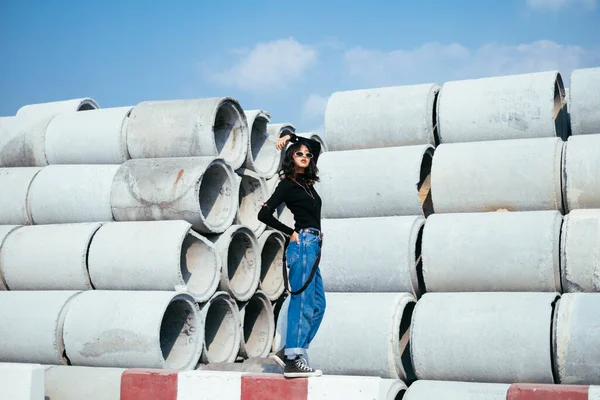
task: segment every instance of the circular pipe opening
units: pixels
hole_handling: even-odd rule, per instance
[[[201,180],[199,191],[199,200],[200,210],[205,222],[208,227],[217,227],[229,220],[230,215],[235,212],[234,202],[237,200],[233,198],[233,183],[224,165],[217,163],[213,163],[206,169]]]
[[[235,293],[235,297],[239,299],[249,298],[254,289],[255,279],[258,266],[257,253],[254,242],[247,232],[239,230],[232,235],[228,250],[227,261],[227,276],[231,291]]]
[[[420,170],[420,178],[418,186],[417,185],[420,201],[425,218],[433,213],[434,213],[431,191],[431,171],[433,159],[433,149],[429,148],[423,155]]]
[[[564,86],[563,84],[561,75],[558,72],[554,85],[554,116],[556,136],[561,138],[566,141],[568,137],[568,120],[567,105],[565,101],[564,102],[565,94]]]
[[[165,367],[172,369],[186,369],[193,360],[195,351],[189,348],[198,346],[199,333],[195,310],[190,302],[179,299],[175,299],[170,303],[165,311],[161,324],[160,331],[160,345]]]
[[[238,326],[231,303],[222,297],[214,297],[208,306],[205,323],[205,341],[206,357],[209,363],[214,363],[233,362],[236,358],[239,346]]]
[[[412,361],[411,354],[410,334],[412,318],[416,304],[414,301],[409,301],[404,307],[400,321],[399,336],[399,349],[401,364],[401,371],[404,371],[406,378],[405,383],[409,384],[417,380]]]
[[[229,163],[233,164],[232,166],[235,170],[240,166],[242,157],[245,157],[245,151],[247,144],[247,134],[241,114],[234,102],[228,100],[221,103],[218,108],[215,117],[213,129],[215,142],[217,153]]]
[[[422,249],[422,241],[424,229],[424,225],[422,225],[419,230],[419,231],[415,245],[415,269],[417,286],[415,289],[417,298],[419,298],[426,293],[426,287],[423,272]]]
[[[258,220],[257,216],[263,203],[267,200],[266,198],[267,191],[259,179],[248,175],[241,175],[241,183],[239,193],[239,224],[246,226],[253,231],[256,232],[260,229],[263,223]]]
[[[406,392],[406,389],[402,389],[398,391],[398,392],[394,398],[394,400],[403,400]]]
[[[91,100],[83,100],[79,105],[76,111],[78,112],[81,111],[86,111],[99,109],[98,105],[95,101]]]
[[[284,244],[277,233],[271,233],[265,242],[261,254],[261,263],[260,286],[261,289],[269,299],[274,300],[283,293],[283,266]]]
[[[269,120],[259,114],[254,120],[251,128],[250,145],[250,151],[255,171],[259,171],[266,173],[277,166],[279,161],[277,157],[278,153],[281,154],[281,151],[276,150],[273,143],[269,138],[267,130]]]
[[[274,334],[274,324],[272,308],[267,298],[263,296],[253,296],[244,307],[243,338],[246,351],[246,355],[250,358],[255,357],[263,357],[268,355]]]
[[[188,289],[197,301],[207,301],[216,289],[218,282],[219,275],[217,265],[216,254],[214,250],[201,240],[189,234],[187,234],[182,244],[180,263],[182,278]]]
[[[439,90],[437,90],[434,95],[433,107],[432,112],[432,123],[433,129],[434,141],[436,148],[440,143],[440,139],[438,129],[438,123],[437,114],[438,108],[437,104],[439,97]]]

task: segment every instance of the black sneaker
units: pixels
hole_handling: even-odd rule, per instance
[[[286,348],[282,348],[276,353],[270,355],[269,358],[273,359],[282,369],[285,369],[285,361],[286,359],[284,353],[284,349]]]
[[[297,354],[296,358],[291,360],[286,357],[285,361],[284,376],[289,378],[304,377],[314,377],[321,376],[322,372],[319,370],[315,370],[308,365],[305,361],[304,358]]]

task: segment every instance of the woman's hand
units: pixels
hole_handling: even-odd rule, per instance
[[[299,236],[297,232],[295,230],[290,237],[290,242],[295,241],[299,244],[300,242]]]
[[[276,146],[277,150],[281,150],[284,148],[291,138],[291,136],[290,135],[286,135],[278,139]]]

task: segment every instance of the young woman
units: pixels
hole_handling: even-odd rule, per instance
[[[284,369],[284,377],[300,377],[321,376],[321,371],[312,369],[308,364],[307,350],[319,327],[323,317],[326,303],[321,275],[318,266],[323,236],[321,232],[321,199],[312,185],[318,180],[318,169],[316,165],[321,149],[320,142],[293,135],[283,135],[278,141],[276,146],[278,150],[284,149],[288,142],[292,143],[286,151],[279,174],[281,180],[273,194],[262,207],[258,215],[259,220],[289,236],[289,243],[286,249],[286,259],[289,270],[290,299],[288,313],[286,340],[284,349],[276,354],[276,359]],[[291,228],[278,220],[272,215],[281,203],[285,203],[294,216],[295,227]]]

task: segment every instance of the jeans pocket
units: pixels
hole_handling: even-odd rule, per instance
[[[290,242],[286,250],[286,262],[288,266],[293,264],[297,262],[299,260],[300,256],[300,250],[299,245],[295,242]]]

